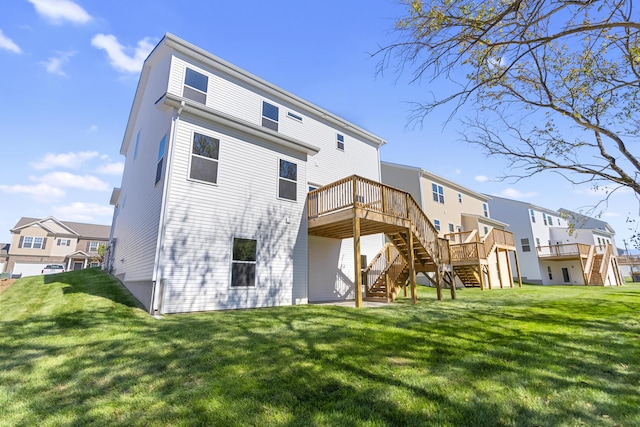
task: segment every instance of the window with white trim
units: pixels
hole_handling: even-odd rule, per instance
[[[71,240],[69,239],[58,239],[57,242],[57,246],[71,246]]]
[[[459,203],[462,203],[462,197],[461,193],[458,193],[458,199]]]
[[[489,217],[488,205],[485,203],[483,203],[483,211],[484,217]]]
[[[100,242],[94,241],[90,241],[92,242],[88,242],[87,251],[90,252],[98,252],[98,247],[99,249]]]
[[[531,209],[529,210],[530,214],[531,222],[534,223],[536,222],[535,217],[535,213],[533,209]]]
[[[256,281],[257,242],[255,239],[234,238],[233,239],[232,255],[231,278],[231,287],[255,287]]]
[[[433,199],[435,202],[444,203],[444,194],[443,187],[434,183],[432,183],[432,187]]]
[[[297,164],[279,158],[279,168],[278,197],[284,199],[295,201],[297,200]]]
[[[434,219],[434,226],[435,228],[438,232],[442,229],[441,228],[440,220],[436,219]]]
[[[454,233],[454,224],[450,223],[448,224],[449,230],[450,233]]]
[[[540,247],[541,243],[540,244],[540,239],[538,238],[534,239],[536,240],[536,246],[539,247]]]
[[[158,158],[156,170],[155,183],[156,184],[162,179],[165,150],[166,142],[166,133],[161,140],[159,144]]]
[[[209,136],[194,132],[193,136],[191,161],[189,177],[192,179],[216,184],[217,180],[219,157],[220,140]]]
[[[186,68],[185,73],[185,78],[183,90],[183,97],[187,98],[202,104],[206,104],[206,100],[208,87],[208,77],[200,73],[189,68]]]
[[[549,280],[553,280],[552,271],[550,266],[547,266],[547,269]]]
[[[543,223],[544,225],[548,225],[547,220],[546,214],[544,212],[542,213]]]
[[[344,141],[344,136],[341,134],[336,134],[336,146],[338,150],[344,151],[345,146]]]
[[[47,238],[30,236],[22,236],[18,245],[19,248],[36,249],[46,249],[46,244]]]
[[[262,106],[262,126],[273,130],[278,132],[279,111],[279,107],[276,106],[265,101],[263,101]]]
[[[529,252],[531,251],[530,247],[530,243],[528,238],[522,238],[521,240],[521,244],[522,252]]]

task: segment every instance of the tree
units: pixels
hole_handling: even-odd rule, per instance
[[[392,65],[400,71],[411,70],[412,81],[449,79],[454,89],[417,105],[412,119],[422,122],[436,107],[452,105],[452,116],[461,111],[462,106],[474,108],[474,115],[463,118],[464,140],[482,146],[488,154],[505,157],[512,167],[502,178],[522,179],[545,171],[557,172],[573,183],[588,183],[607,188],[608,194],[625,187],[640,200],[640,24],[631,0],[449,0],[415,1],[401,0],[408,13],[396,22],[399,42],[380,48],[376,55],[380,57],[380,73]]]

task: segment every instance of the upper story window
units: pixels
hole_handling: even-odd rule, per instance
[[[155,184],[156,184],[162,179],[163,171],[163,163],[165,151],[166,141],[166,133],[161,140],[159,144],[159,148],[157,165],[156,169]]]
[[[89,241],[87,245],[87,251],[90,252],[97,252],[100,244],[100,242],[94,241]]]
[[[189,178],[212,183],[217,183],[217,178],[219,158],[219,151],[220,143],[219,139],[197,133],[194,133],[192,151],[190,173]]]
[[[547,220],[546,214],[543,211],[542,216],[544,225],[548,225]]]
[[[46,243],[47,238],[40,237],[26,236],[21,236],[20,241],[18,247],[20,248],[41,249],[45,249]]]
[[[262,126],[266,127],[275,131],[278,131],[279,109],[278,107],[267,102],[263,100],[262,111]]]
[[[547,215],[548,223],[549,226],[553,226],[553,217],[549,215]]]
[[[344,137],[342,134],[336,134],[336,146],[338,150],[344,151],[345,148]]]
[[[297,164],[281,159],[279,161],[279,174],[278,197],[281,198],[296,201],[297,199]]]
[[[449,230],[450,233],[454,233],[454,224],[450,223],[448,224]]]
[[[462,203],[462,197],[461,193],[458,193],[458,199],[459,203]]]
[[[432,183],[433,200],[440,203],[444,203],[444,194],[443,187],[434,183]]]
[[[185,78],[183,92],[183,97],[193,100],[202,104],[206,104],[206,97],[208,85],[208,77],[187,67],[185,74]]]
[[[536,222],[535,217],[535,213],[533,209],[529,209],[530,214],[531,222],[534,223]]]
[[[303,117],[290,111],[287,112],[287,117],[291,118],[299,122],[301,122],[303,121]]]
[[[441,228],[440,220],[436,219],[434,219],[434,226],[438,232],[442,229]]]
[[[486,203],[483,203],[483,211],[484,217],[489,217],[488,206]]]
[[[528,238],[522,238],[521,241],[522,252],[530,252],[530,243]]]
[[[71,246],[71,240],[69,239],[58,239],[57,241],[57,245],[60,246]]]

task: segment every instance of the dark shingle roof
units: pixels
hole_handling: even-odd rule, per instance
[[[109,239],[111,226],[65,221],[61,221],[51,217],[45,219],[51,219],[60,223],[74,231],[82,238]],[[16,229],[32,223],[43,221],[44,219],[24,217],[22,217],[15,226],[14,229]]]

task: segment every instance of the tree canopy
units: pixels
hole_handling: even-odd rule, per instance
[[[632,0],[482,0],[399,0],[406,8],[406,15],[396,22],[398,42],[379,48],[380,72],[390,67],[411,72],[412,82],[445,78],[453,83],[451,91],[419,102],[412,118],[421,122],[436,108],[450,104],[454,116],[464,104],[474,112],[462,118],[465,140],[482,146],[488,154],[506,157],[512,166],[504,176],[518,179],[546,171],[557,172],[573,183],[589,183],[615,191],[622,188],[630,189],[636,198],[640,198],[640,99],[640,14],[633,10]]]

